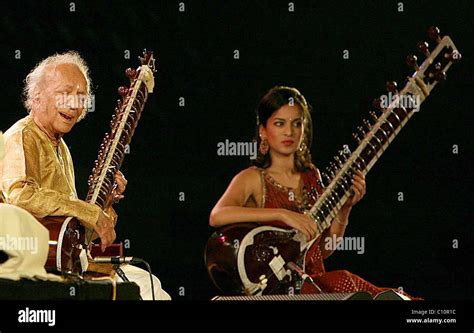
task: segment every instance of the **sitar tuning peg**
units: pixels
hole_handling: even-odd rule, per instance
[[[135,69],[131,68],[127,68],[125,72],[126,76],[131,80],[135,79],[136,77],[137,71]]]
[[[375,122],[379,121],[378,120],[378,118],[375,112],[373,111],[369,111],[369,114],[374,121]]]
[[[441,71],[437,73],[436,72],[435,79],[438,81],[445,81],[447,76],[446,72],[442,71]]]
[[[369,121],[370,120],[364,119],[363,118],[363,123],[367,128],[369,130],[371,129],[372,125]]]
[[[362,126],[358,126],[357,129],[359,131],[359,135],[360,133],[362,137],[365,136],[366,133],[364,128]]]
[[[357,143],[360,143],[361,139],[358,134],[359,133],[354,132],[356,133],[352,133],[353,138],[355,139]]]
[[[397,83],[394,81],[387,81],[386,83],[386,87],[387,91],[392,93],[393,94],[398,94]]]
[[[326,174],[328,173],[323,172],[322,175],[322,177],[326,182],[328,186],[330,182],[331,184],[331,178]]]
[[[456,50],[454,50],[454,51],[450,53],[445,55],[446,59],[447,58],[454,63],[456,63],[460,61],[462,57],[462,55]]]
[[[406,64],[411,67],[418,71],[419,67],[417,63],[417,57],[415,55],[411,54],[406,57]]]
[[[341,149],[338,153],[339,155],[338,157],[342,163],[345,163],[347,159],[347,158]]]
[[[433,79],[437,81],[442,81],[446,80],[446,72],[442,70],[442,64],[439,62],[435,64],[434,69],[433,71],[428,74],[429,78]]]
[[[339,155],[344,163],[345,161],[346,163],[348,156],[346,154],[345,150],[339,150]]]
[[[91,186],[93,182],[94,178],[91,174],[88,178],[88,186]]]
[[[421,41],[417,43],[417,49],[427,57],[431,56],[430,55],[430,52],[428,48],[429,46],[429,44],[425,41]]]
[[[384,110],[384,108],[382,106],[382,102],[381,98],[375,98],[372,103],[373,107],[383,112]]]
[[[330,167],[326,167],[326,173],[331,176],[327,178],[329,178],[329,183],[334,176],[334,173],[332,169]]]
[[[123,98],[125,98],[128,92],[129,88],[124,86],[122,86],[118,88],[118,94]]]
[[[435,26],[430,26],[427,32],[429,38],[435,41],[436,45],[437,44],[441,41],[440,35],[440,31],[439,28]]]

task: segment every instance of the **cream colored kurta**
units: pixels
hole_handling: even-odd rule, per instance
[[[39,219],[49,216],[70,216],[75,217],[88,227],[92,229],[98,218],[101,209],[97,206],[78,199],[75,186],[74,169],[72,159],[68,149],[62,138],[57,145],[37,126],[31,117],[27,116],[17,122],[4,133],[5,147],[5,156],[0,165],[0,188],[5,196],[8,203],[18,206],[26,210]]]
[[[75,186],[73,162],[68,149],[62,138],[58,144],[54,144],[49,138],[34,122],[31,117],[27,116],[16,123],[4,133],[5,145],[5,153],[4,160],[0,162],[0,188],[5,195],[7,202],[25,209],[38,219],[48,216],[74,216],[91,229],[97,221],[101,209],[97,206],[78,199]],[[128,279],[138,284],[142,298],[146,300],[152,300],[150,278],[149,273],[135,266],[126,264],[121,266]],[[154,297],[158,300],[167,300],[171,299],[168,293],[162,289],[160,280],[156,276],[152,275],[154,287]],[[107,213],[117,216],[111,207]],[[119,277],[115,275],[115,281],[122,281]]]

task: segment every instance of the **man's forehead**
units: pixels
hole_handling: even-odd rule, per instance
[[[66,86],[74,88],[77,87],[79,88],[84,87],[87,83],[84,75],[77,65],[71,64],[65,63],[67,64],[51,64],[45,68],[45,76],[49,78],[62,86]]]

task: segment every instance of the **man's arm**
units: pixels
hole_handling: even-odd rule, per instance
[[[53,190],[41,188],[33,178],[29,177],[23,180],[21,179],[12,184],[7,191],[8,203],[18,206],[28,211],[34,216],[39,219],[49,216],[70,216],[75,217],[81,221],[87,227],[93,229],[98,219],[101,209],[97,206],[78,199],[71,199],[69,196]]]
[[[72,198],[67,194],[58,191],[53,188],[45,188],[40,186],[42,177],[52,172],[48,167],[54,168],[54,165],[43,165],[40,159],[46,160],[43,155],[54,153],[47,150],[40,137],[30,130],[19,130],[6,137],[5,151],[6,155],[3,164],[2,186],[6,195],[8,203],[16,205],[23,208],[28,211],[37,218],[43,218],[47,216],[71,216],[77,218],[88,227],[93,228],[99,217],[101,209],[97,206],[78,199]],[[59,179],[52,179],[52,184],[62,181]]]

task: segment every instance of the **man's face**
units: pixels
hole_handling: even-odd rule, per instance
[[[45,74],[39,86],[38,94],[34,101],[32,113],[34,119],[51,138],[58,139],[70,131],[85,110],[85,105],[87,93],[87,83],[85,77],[77,66],[72,64],[59,64],[61,65],[51,66],[45,70]]]

